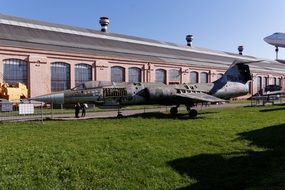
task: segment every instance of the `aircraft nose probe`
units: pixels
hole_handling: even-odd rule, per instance
[[[30,98],[30,100],[38,101],[47,103],[62,104],[64,103],[64,93],[62,92],[58,93],[48,94],[46,95],[38,96]]]

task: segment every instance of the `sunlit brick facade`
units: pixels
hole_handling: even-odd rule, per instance
[[[119,82],[162,82],[168,84],[204,82],[212,82],[221,76],[233,61],[237,59],[243,59],[246,61],[256,61],[258,58],[229,53],[173,44],[146,39],[110,33],[58,25],[0,15],[0,82],[4,81],[10,83],[17,82],[23,82],[28,86],[29,92],[29,96],[35,96],[45,94],[56,91],[72,88],[77,84],[90,80],[112,81]],[[285,64],[279,63],[275,61],[265,61],[251,65],[254,80],[250,84],[251,93],[254,94],[260,89],[269,84],[276,84],[284,86],[285,68]]]

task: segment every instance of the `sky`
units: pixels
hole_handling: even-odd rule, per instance
[[[263,41],[263,38],[276,32],[285,32],[285,25],[283,21],[285,17],[285,0],[0,0],[0,13],[5,15],[14,16],[55,23],[94,29],[100,30],[99,17],[106,16],[110,18],[109,32],[122,34],[175,43],[183,45],[186,44],[185,38],[188,33],[194,35],[193,46],[198,47],[235,53],[238,52],[237,48],[240,44],[244,46],[244,54],[269,59],[275,59],[275,48]],[[285,59],[285,49],[280,49],[278,58]]]

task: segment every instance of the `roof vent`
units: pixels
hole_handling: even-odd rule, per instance
[[[108,17],[100,17],[99,24],[100,22],[101,28],[101,32],[107,32],[108,25],[110,22]]]
[[[192,46],[193,36],[194,35],[188,35],[186,36],[187,46],[191,47]]]
[[[244,47],[242,46],[238,46],[238,49],[239,55],[243,55],[243,53]]]

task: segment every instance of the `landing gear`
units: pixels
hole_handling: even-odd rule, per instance
[[[176,116],[178,112],[178,107],[171,107],[170,112],[172,116]]]
[[[187,110],[190,118],[194,118],[196,117],[198,113],[197,110],[193,109],[190,108],[194,106],[195,105],[186,105]],[[171,106],[170,113],[172,116],[176,116],[178,112],[178,109],[179,105],[178,105],[174,107],[172,107]]]
[[[189,113],[189,117],[191,118],[195,118],[196,117],[198,113],[197,110],[193,109],[191,109],[187,112]]]
[[[123,114],[120,112],[118,112],[117,117],[118,118],[123,118]]]
[[[123,115],[121,111],[120,112],[120,107],[118,107],[117,118],[123,118]]]
[[[196,109],[191,109],[191,106],[186,106],[188,113],[190,118],[195,118],[196,117],[198,113]]]

